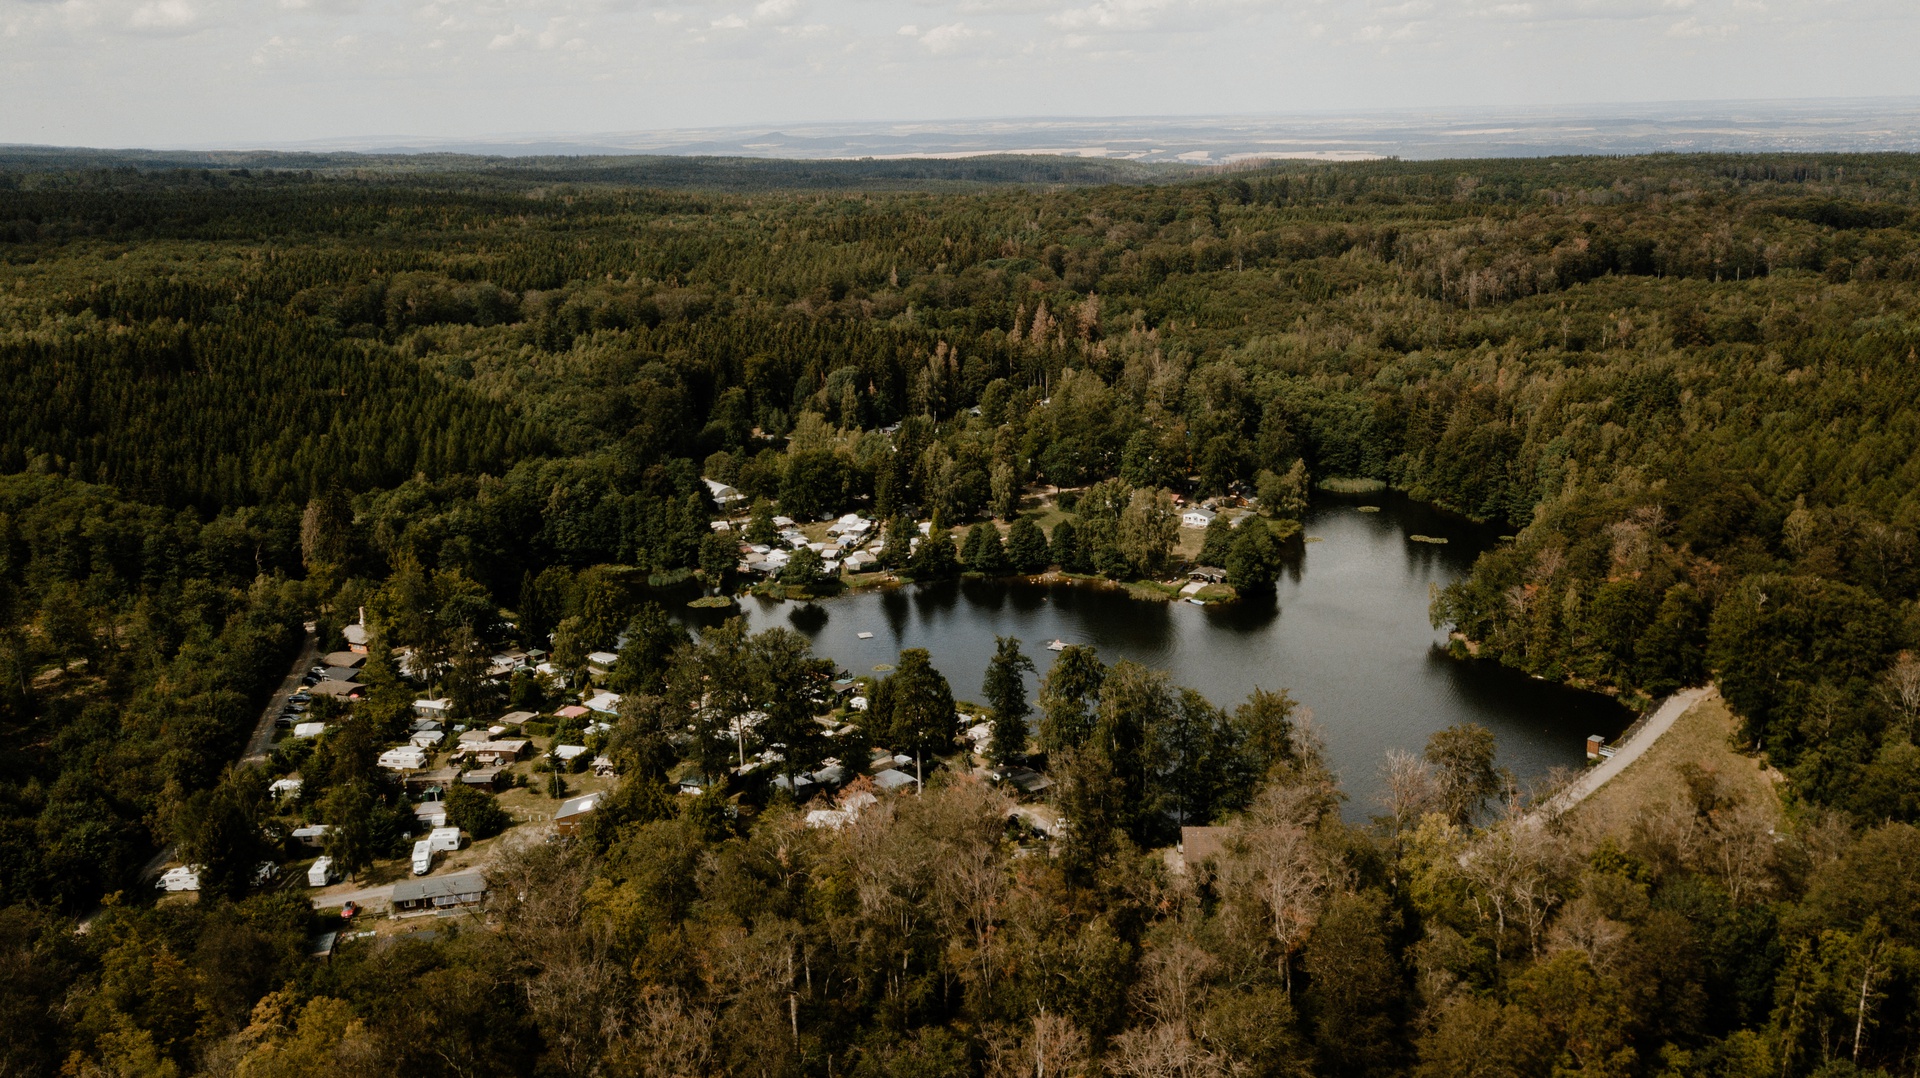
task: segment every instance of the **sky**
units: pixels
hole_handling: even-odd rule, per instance
[[[1624,102],[1901,96],[1920,94],[1920,0],[0,0],[0,142],[80,146],[242,148],[338,138],[544,136],[751,124],[1025,117],[1248,115],[1415,108],[1540,106]]]

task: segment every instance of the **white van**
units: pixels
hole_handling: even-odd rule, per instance
[[[427,840],[433,852],[457,852],[462,846],[462,838],[460,828],[447,826],[433,828],[429,833]]]
[[[414,875],[425,875],[430,872],[432,865],[433,851],[433,845],[430,839],[421,839],[414,844],[412,862],[412,871]]]

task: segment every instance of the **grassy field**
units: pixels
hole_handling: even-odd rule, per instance
[[[1569,812],[1568,820],[1576,829],[1590,832],[1596,839],[1609,834],[1625,838],[1639,812],[1651,806],[1683,797],[1686,786],[1679,769],[1688,762],[1717,775],[1728,793],[1739,799],[1769,806],[1777,817],[1781,812],[1776,786],[1779,777],[1753,758],[1737,752],[1732,745],[1738,722],[1716,691],[1682,714],[1647,753]]]

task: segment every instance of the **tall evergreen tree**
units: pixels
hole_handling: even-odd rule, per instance
[[[1209,823],[1221,802],[1238,800],[1225,787],[1230,777],[1229,763],[1233,750],[1233,736],[1222,712],[1193,689],[1181,689],[1161,728],[1154,732],[1155,752],[1160,761],[1156,779],[1179,826]]]
[[[1271,691],[1256,687],[1246,700],[1235,708],[1232,717],[1237,739],[1257,777],[1264,778],[1273,776],[1282,768],[1295,762],[1299,754],[1296,744],[1294,717],[1297,704],[1285,691]]]
[[[879,554],[879,561],[888,568],[898,570],[907,568],[912,556],[912,540],[918,535],[917,526],[911,517],[903,514],[892,517],[886,523],[882,549]]]
[[[915,759],[915,782],[924,784],[924,757],[951,750],[957,721],[954,701],[947,679],[932,666],[927,649],[914,648],[901,651],[895,670],[887,679],[887,713],[885,727],[897,747],[910,751]]]
[[[335,787],[323,801],[322,810],[328,829],[323,839],[323,849],[332,860],[333,868],[352,879],[371,865],[376,853],[374,846],[374,823],[375,801],[363,783],[349,782]]]
[[[1071,573],[1088,573],[1092,568],[1089,558],[1080,538],[1079,532],[1072,521],[1064,520],[1054,526],[1050,539],[1050,556],[1053,563],[1058,565],[1063,571]]]
[[[749,675],[759,696],[760,709],[766,717],[756,735],[784,757],[778,767],[793,790],[795,777],[814,770],[826,754],[826,731],[814,718],[827,710],[827,690],[834,667],[831,661],[815,657],[805,636],[783,626],[768,629],[749,638],[747,661]]]
[[[1043,713],[1040,734],[1042,749],[1051,755],[1079,747],[1092,731],[1094,710],[1107,672],[1093,648],[1080,645],[1070,645],[1059,652],[1042,684],[1040,697]]]
[[[1018,637],[996,637],[996,651],[987,668],[982,690],[991,710],[992,734],[988,754],[994,764],[1003,765],[1025,755],[1029,735],[1027,719],[1033,710],[1027,700],[1025,674],[1036,671],[1033,662],[1021,652]]]
[[[1015,571],[1025,574],[1044,572],[1052,561],[1045,533],[1030,517],[1020,517],[1014,520],[1007,537],[1006,548],[1009,562]]]
[[[664,691],[669,664],[676,650],[688,641],[687,631],[672,620],[657,602],[643,602],[626,625],[617,661],[609,676],[608,687],[622,693],[658,694]]]
[[[1159,822],[1165,792],[1157,780],[1159,765],[1155,749],[1161,731],[1174,722],[1179,710],[1166,674],[1123,659],[1102,680],[1094,727],[1080,749],[1114,778],[1113,801],[1107,810],[1114,826],[1126,832],[1139,845],[1153,845],[1161,836]]]
[[[998,528],[990,522],[979,522],[970,528],[965,541],[963,556],[964,565],[968,572],[986,575],[1001,575],[1008,569],[1007,557]]]

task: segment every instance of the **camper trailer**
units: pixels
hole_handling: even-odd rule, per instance
[[[434,827],[427,837],[432,852],[453,852],[461,849],[462,839],[460,829],[452,826]]]
[[[177,866],[166,871],[159,879],[157,887],[169,892],[199,891],[199,875],[197,866]]]
[[[412,871],[414,875],[425,875],[431,870],[434,849],[431,839],[421,839],[414,844],[412,859]]]
[[[332,869],[332,859],[328,856],[320,856],[310,867],[308,871],[308,882],[310,887],[322,887],[327,886],[335,882],[337,878]]]

